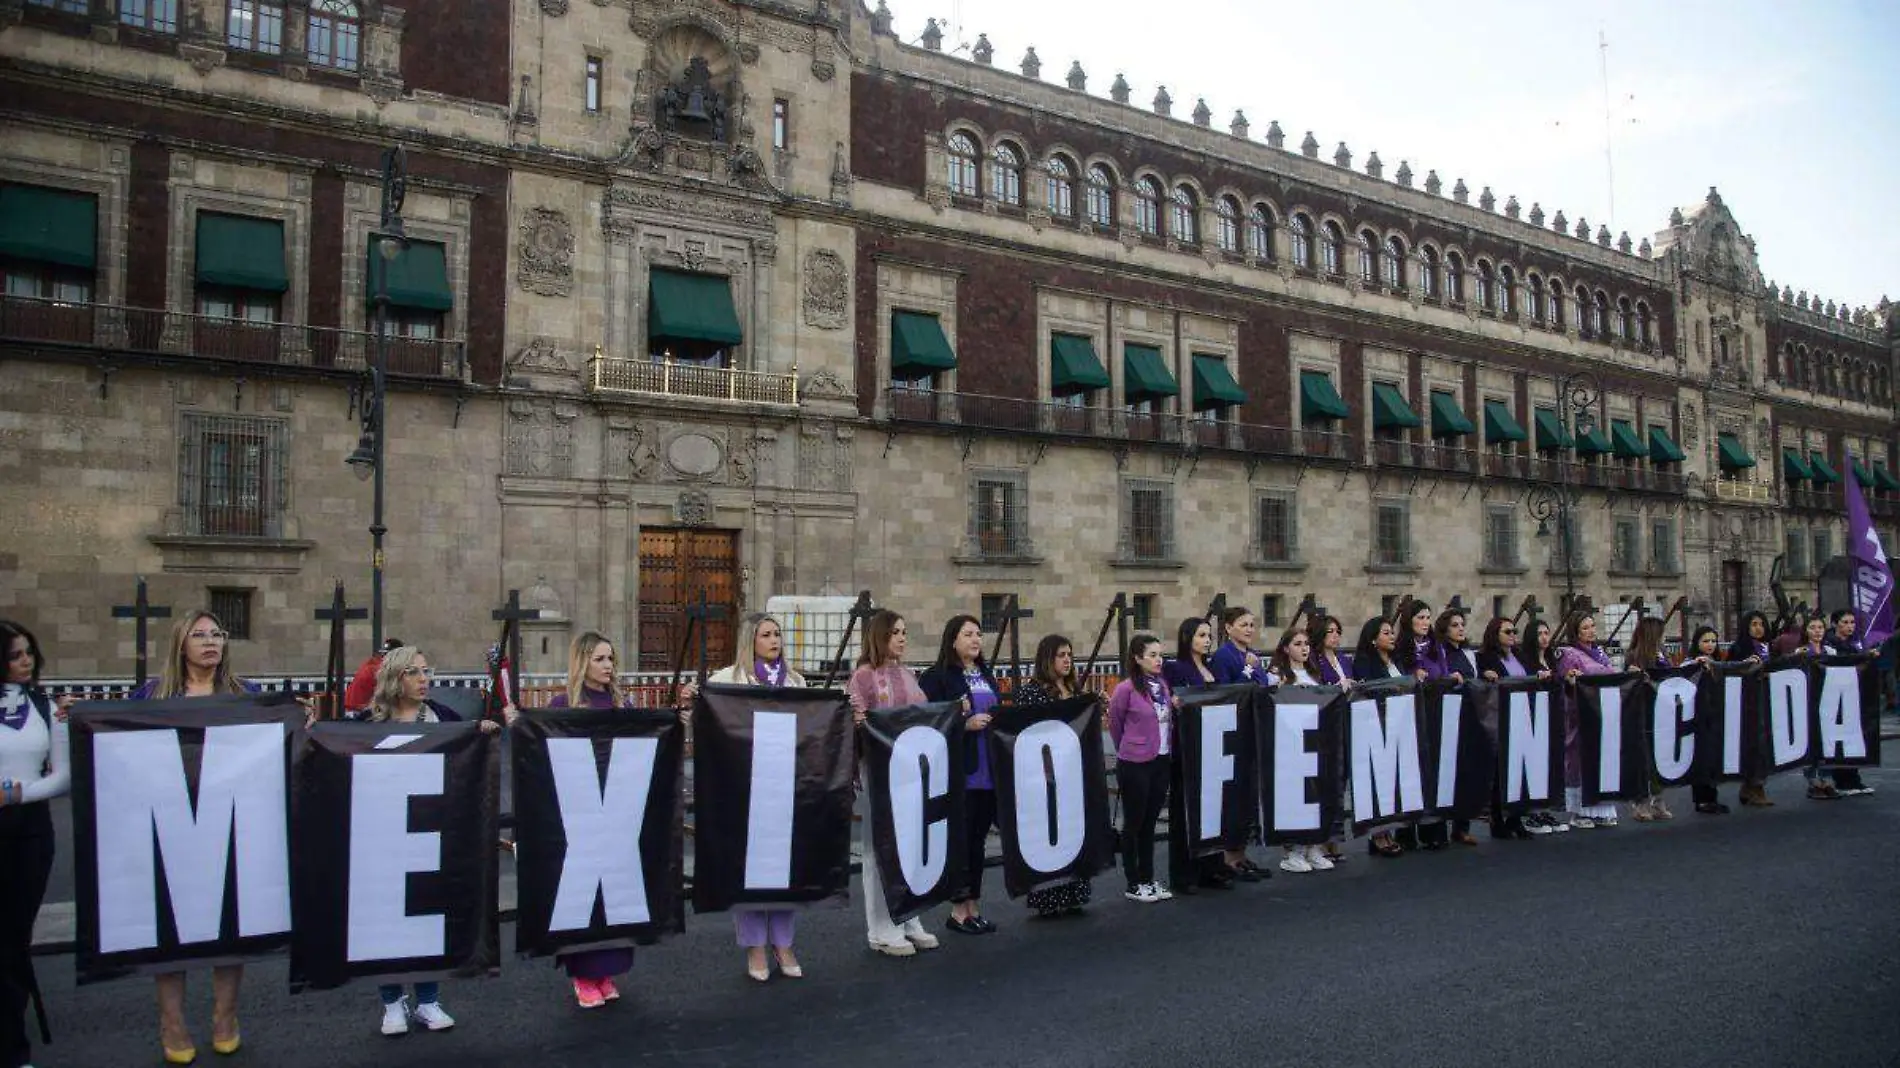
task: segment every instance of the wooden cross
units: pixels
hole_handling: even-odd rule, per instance
[[[1126,615],[1129,609],[1126,592],[1118,592],[1107,608],[1104,620],[1089,656],[1085,673],[1090,676],[1094,675],[1097,658],[1111,626],[1119,622],[1119,638],[1124,657],[1128,640]]]
[[[133,605],[121,605],[112,607],[112,616],[116,619],[131,619],[135,621],[136,638],[135,671],[137,685],[141,687],[146,683],[148,676],[147,648],[148,644],[148,620],[169,618],[171,614],[170,606],[156,606],[149,603],[147,581],[143,575],[137,577],[135,598]]]
[[[315,610],[314,617],[318,622],[328,622],[330,626],[326,672],[326,704],[324,719],[340,719],[343,712],[346,643],[345,634],[347,621],[368,619],[368,609],[347,607],[344,584],[337,580],[330,605]]]
[[[1013,593],[1008,596],[999,624],[996,643],[991,658],[992,664],[999,658],[1005,636],[1009,638],[1011,653],[1011,674],[1013,680],[1020,681],[1020,629],[1017,621],[1024,618],[1033,618],[1035,612],[1020,607],[1019,596]]]
[[[520,707],[520,679],[522,672],[522,643],[519,622],[541,619],[541,610],[521,607],[519,589],[509,589],[506,604],[491,612],[491,619],[503,623],[497,646],[501,653],[491,671],[491,691],[499,696],[501,687],[501,663],[504,658],[511,667],[508,682],[507,702]]]
[[[872,605],[871,590],[861,590],[856,602],[850,610],[846,627],[841,636],[836,653],[832,659],[826,666],[826,672],[823,688],[830,689],[835,679],[835,673],[843,663],[850,640],[860,620],[867,621],[877,611]]]
[[[671,699],[677,705],[681,677],[688,652],[692,648],[695,631],[698,636],[698,657],[697,680],[701,685],[705,682],[709,642],[706,623],[725,619],[728,613],[725,605],[711,605],[706,592],[702,587],[697,604],[689,604],[685,611],[687,621],[671,684]]]

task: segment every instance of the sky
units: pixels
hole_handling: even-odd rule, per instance
[[[1092,94],[1104,96],[1118,72],[1133,86],[1132,103],[1145,107],[1164,84],[1183,118],[1205,97],[1219,129],[1243,109],[1257,141],[1277,119],[1294,149],[1311,129],[1328,161],[1343,139],[1357,168],[1376,149],[1390,177],[1406,159],[1419,177],[1436,168],[1447,190],[1463,177],[1474,201],[1488,184],[1501,205],[1516,194],[1527,214],[1532,203],[1640,240],[1667,228],[1671,208],[1697,205],[1714,185],[1756,247],[1766,279],[1855,307],[1900,295],[1900,242],[1889,237],[1891,208],[1900,180],[1900,4],[1890,0],[1362,0],[1298,3],[1248,0],[889,0],[898,37],[914,44],[930,16],[945,26],[945,51],[988,34],[997,66],[1017,70],[1027,47],[1036,47],[1045,80],[1060,84],[1074,59],[1082,62]]]

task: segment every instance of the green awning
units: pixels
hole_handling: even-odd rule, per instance
[[[927,314],[898,310],[892,313],[891,330],[892,374],[895,379],[914,379],[956,368],[956,358],[948,343],[937,316]]]
[[[1587,431],[1576,435],[1576,451],[1579,456],[1589,457],[1610,454],[1615,450],[1612,443],[1601,427],[1593,426]]]
[[[1556,411],[1548,408],[1539,408],[1534,411],[1534,421],[1536,429],[1536,449],[1541,452],[1556,451],[1573,447],[1574,440],[1562,424]]]
[[[1735,471],[1753,468],[1757,463],[1733,434],[1721,433],[1718,437],[1718,459],[1721,469],[1725,471]]]
[[[445,311],[453,308],[453,297],[448,280],[444,245],[434,242],[412,241],[392,260],[386,261],[378,253],[376,237],[372,236],[369,242],[367,299],[373,305],[385,263],[388,267],[388,294],[390,306]]]
[[[1156,400],[1179,395],[1179,388],[1163,358],[1159,348],[1126,341],[1124,345],[1124,402],[1130,404]]]
[[[0,255],[32,262],[88,269],[96,268],[97,198],[93,195],[30,185],[0,184]]]
[[[1432,421],[1432,437],[1437,438],[1459,437],[1474,433],[1476,428],[1460,408],[1454,395],[1445,391],[1433,391],[1430,396],[1430,406]]]
[[[1873,472],[1857,458],[1849,456],[1849,462],[1851,470],[1857,482],[1863,489],[1874,488],[1876,484]]]
[[[1488,445],[1506,442],[1521,442],[1527,440],[1528,435],[1523,428],[1516,420],[1510,408],[1506,402],[1495,400],[1487,400],[1484,405],[1485,440]]]
[[[1649,458],[1656,463],[1679,463],[1685,461],[1685,454],[1664,429],[1658,426],[1651,426],[1648,433],[1649,449]]]
[[[1395,386],[1385,383],[1375,383],[1372,388],[1373,425],[1375,429],[1413,429],[1423,426],[1423,421]]]
[[[1301,372],[1301,409],[1303,422],[1326,421],[1345,419],[1350,415],[1349,409],[1334,387],[1331,376],[1324,372],[1307,370]]]
[[[1810,453],[1809,460],[1809,467],[1813,473],[1815,485],[1828,484],[1839,484],[1842,480],[1840,475],[1831,465],[1822,452],[1815,451]]]
[[[1244,404],[1248,397],[1231,375],[1224,360],[1218,356],[1195,354],[1192,360],[1193,404],[1195,412]]]
[[[1793,448],[1783,448],[1783,476],[1786,481],[1814,481],[1817,477],[1815,473],[1802,458],[1798,450]]]
[[[1612,420],[1611,437],[1614,456],[1623,459],[1640,459],[1648,456],[1648,451],[1643,445],[1630,422],[1623,420]]]
[[[743,334],[732,299],[730,281],[727,277],[681,272],[656,268],[652,270],[649,283],[648,331],[650,340],[664,339],[711,342],[716,344],[735,345],[743,341]],[[950,357],[949,366],[954,366],[954,358]]]
[[[280,293],[288,290],[283,225],[280,220],[207,213],[197,215],[195,279],[201,284]]]
[[[1095,352],[1090,337],[1055,332],[1052,336],[1051,354],[1052,368],[1052,395],[1060,397],[1106,388],[1111,385],[1110,376]]]
[[[1875,465],[1873,471],[1880,489],[1890,491],[1900,491],[1900,480],[1884,465]]]

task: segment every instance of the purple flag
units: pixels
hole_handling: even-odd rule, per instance
[[[1878,535],[1874,528],[1857,477],[1846,478],[1845,494],[1849,532],[1848,551],[1855,564],[1852,586],[1853,608],[1860,621],[1860,637],[1864,648],[1877,649],[1894,631],[1893,604],[1894,577]]]

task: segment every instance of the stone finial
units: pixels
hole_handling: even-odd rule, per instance
[[[993,47],[986,34],[980,33],[978,38],[972,50],[972,57],[975,62],[986,66],[992,64],[994,51]]]
[[[1781,289],[1780,299],[1781,303],[1788,305],[1792,305],[1794,301],[1794,294],[1791,287],[1785,286]]]
[[[1650,259],[1653,255],[1653,248],[1649,239],[1646,237],[1638,244],[1637,253],[1642,259]]]
[[[1552,230],[1559,233],[1567,233],[1568,229],[1566,216],[1560,208],[1556,213],[1552,220]]]
[[[1511,219],[1516,219],[1520,218],[1521,212],[1521,205],[1516,197],[1513,195],[1507,198],[1504,210],[1507,217]]]
[[[1625,254],[1631,253],[1632,249],[1632,240],[1626,230],[1621,234],[1616,243],[1619,250]]]
[[[921,41],[925,49],[933,51],[941,51],[943,33],[936,19],[930,17],[921,35]]]
[[[1341,141],[1338,146],[1333,157],[1335,164],[1343,169],[1350,169],[1352,161],[1352,155],[1345,142]]]
[[[1711,185],[1705,201],[1712,206],[1719,207],[1723,205],[1722,199],[1715,185]]]
[[[1546,217],[1539,203],[1534,202],[1528,215],[1528,220],[1531,225],[1535,227],[1542,228],[1545,223]]]
[[[1118,72],[1110,90],[1110,96],[1113,101],[1120,104],[1129,104],[1131,96],[1131,88],[1122,74]]]
[[[1826,303],[1824,313],[1827,317],[1832,318],[1836,317],[1836,306],[1834,301],[1830,299]]]
[[[1230,132],[1237,138],[1245,139],[1249,136],[1250,125],[1243,112],[1237,109],[1230,123]]]
[[[1033,46],[1029,46],[1021,62],[1021,71],[1024,76],[1033,79],[1040,79],[1041,62]]]
[[[1479,202],[1481,209],[1487,212],[1494,211],[1496,204],[1496,199],[1489,186],[1483,187],[1480,195]]]
[[[1167,117],[1171,115],[1172,99],[1164,86],[1160,86],[1152,102],[1153,109],[1157,115]]]
[[[1404,188],[1411,188],[1413,185],[1414,173],[1409,165],[1409,161],[1403,159],[1395,175],[1398,185]]]
[[[1769,299],[1777,299],[1779,292],[1779,285],[1773,280],[1769,280],[1766,285],[1765,294]]]
[[[1271,120],[1266,137],[1269,148],[1284,149],[1285,134],[1276,120]]]
[[[1672,227],[1681,227],[1685,225],[1685,219],[1680,207],[1673,208],[1669,217],[1669,222]]]
[[[1588,240],[1590,236],[1590,230],[1587,223],[1587,219],[1580,217],[1574,232],[1576,237],[1583,240]]]
[[[1306,157],[1317,159],[1320,145],[1313,133],[1309,129],[1301,145],[1302,152]]]
[[[1794,305],[1803,310],[1807,310],[1809,303],[1808,293],[1804,290],[1800,290],[1794,300]]]
[[[1597,231],[1596,237],[1596,241],[1601,247],[1608,248],[1612,246],[1612,236],[1606,225],[1600,225]]]
[[[1087,77],[1079,61],[1073,61],[1066,77],[1066,81],[1069,88],[1078,92],[1086,91]]]
[[[893,16],[887,5],[886,0],[878,0],[878,4],[871,17],[871,29],[874,35],[893,36]]]
[[[1452,191],[1453,198],[1456,203],[1465,204],[1469,204],[1469,192],[1468,187],[1461,177],[1455,181]]]
[[[1435,170],[1429,170],[1424,182],[1424,187],[1428,195],[1439,196],[1442,188],[1442,181],[1437,175]]]
[[[1198,98],[1196,106],[1192,113],[1192,119],[1195,125],[1206,128],[1211,126],[1212,113],[1204,98]]]
[[[1365,165],[1366,174],[1375,179],[1381,179],[1383,175],[1383,164],[1375,149],[1369,155]]]

